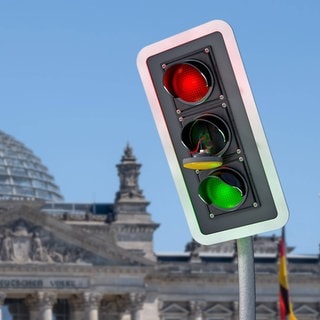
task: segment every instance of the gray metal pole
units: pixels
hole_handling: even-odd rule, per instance
[[[252,237],[246,237],[248,238],[237,239],[238,265],[239,287],[239,320],[256,320],[255,309],[256,294],[255,287],[255,279],[254,260],[253,245],[253,241]]]

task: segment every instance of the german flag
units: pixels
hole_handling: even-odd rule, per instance
[[[279,294],[280,320],[297,320],[293,312],[292,307],[289,296],[289,291],[287,275],[286,247],[285,236],[285,231],[283,227],[281,237],[279,245],[279,257],[280,261],[279,266],[279,272],[278,277],[280,289]]]

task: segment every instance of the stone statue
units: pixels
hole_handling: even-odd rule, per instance
[[[37,232],[34,232],[32,237],[31,244],[31,260],[34,261],[44,261],[45,259],[44,250],[42,244],[42,242]]]
[[[9,230],[5,230],[3,240],[2,238],[1,247],[1,260],[4,261],[11,261],[13,258],[13,245],[12,238],[11,238]]]

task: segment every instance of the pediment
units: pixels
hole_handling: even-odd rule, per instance
[[[274,316],[275,314],[275,312],[271,309],[264,305],[260,305],[256,307],[256,313],[260,315],[267,315]]]
[[[233,312],[229,309],[220,304],[217,304],[212,307],[206,310],[205,313],[207,315],[225,315],[225,316],[233,314],[231,313]]]
[[[304,316],[302,315],[309,316],[317,316],[319,313],[315,310],[309,307],[310,306],[303,305],[301,306],[295,310],[294,311],[295,315],[299,315]]]
[[[188,314],[188,310],[187,310],[181,306],[175,303],[172,303],[161,310],[162,313],[164,314],[168,314],[173,315],[171,314],[178,315],[184,315]]]
[[[116,245],[111,232],[106,232],[103,238],[101,235],[89,234],[83,230],[79,229],[41,211],[43,203],[32,201],[10,201],[0,203],[0,266],[6,264],[67,264],[109,266],[137,266],[150,265],[152,262],[140,256],[135,255]]]

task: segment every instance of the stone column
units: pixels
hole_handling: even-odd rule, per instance
[[[202,320],[203,318],[203,310],[206,304],[204,301],[190,301],[190,311],[191,309],[190,316],[191,316],[190,319],[193,320]]]
[[[102,294],[97,292],[85,292],[84,295],[85,306],[86,312],[85,320],[98,320],[99,307],[101,299],[102,299]]]
[[[140,293],[130,293],[129,297],[130,299],[130,312],[131,320],[138,320],[140,319],[139,310],[142,309],[144,300],[145,299],[145,295]]]
[[[4,303],[6,295],[5,293],[1,292],[0,293],[0,320],[1,320],[3,319],[2,314],[2,307]]]
[[[233,311],[234,319],[237,320],[239,319],[239,301],[237,300],[233,302]]]
[[[52,308],[56,301],[57,296],[55,293],[51,292],[38,292],[37,294],[39,302],[39,320],[52,320]]]

